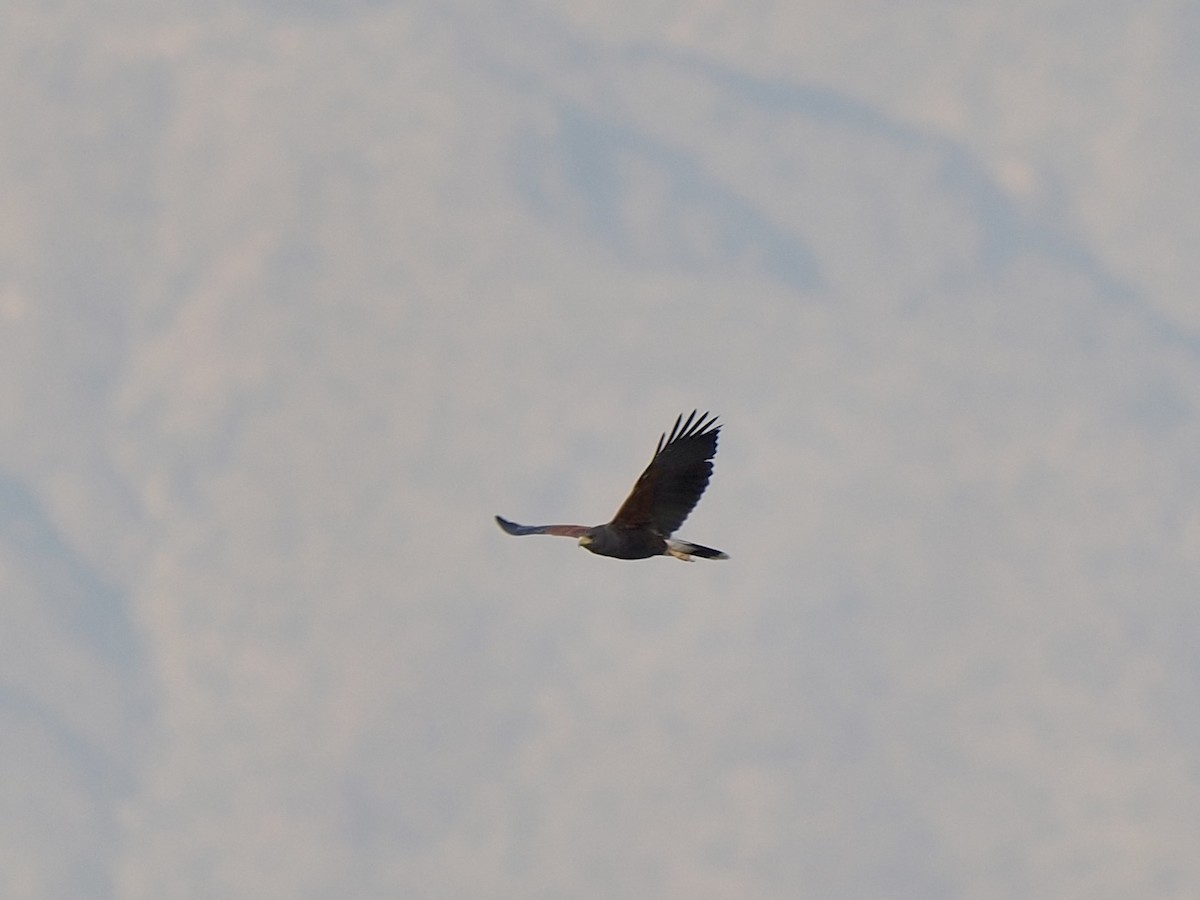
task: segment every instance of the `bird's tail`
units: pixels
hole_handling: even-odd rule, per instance
[[[728,559],[729,555],[722,551],[685,541],[673,539],[667,539],[667,550],[668,554],[684,561],[690,561],[693,556],[709,559]]]

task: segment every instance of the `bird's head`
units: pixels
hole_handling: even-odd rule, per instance
[[[607,544],[607,535],[602,526],[596,526],[589,529],[579,537],[578,541],[579,545],[593,553],[598,553],[602,555]]]

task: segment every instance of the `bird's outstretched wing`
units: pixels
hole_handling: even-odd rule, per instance
[[[708,484],[713,470],[712,459],[715,455],[721,426],[706,412],[698,417],[695,409],[684,422],[681,414],[677,419],[669,435],[662,434],[652,461],[638,479],[632,491],[610,524],[622,528],[649,527],[665,538],[680,527],[699,500]]]
[[[496,521],[501,528],[510,535],[520,536],[536,534],[543,534],[579,538],[589,530],[586,526],[570,525],[542,525],[536,526],[522,525],[505,519],[499,516],[495,516]]]

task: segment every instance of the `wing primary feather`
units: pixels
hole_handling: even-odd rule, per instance
[[[676,442],[702,433],[716,422],[717,417],[707,412],[700,414],[694,409],[685,420],[682,413],[678,415],[671,429],[661,434],[654,455],[656,457]]]
[[[698,411],[694,409],[689,416],[683,426],[682,433],[678,436],[682,437],[688,434],[693,421]]]
[[[665,446],[667,446],[676,439],[676,435],[683,417],[681,412],[677,417],[668,437],[666,431],[662,434],[656,451],[655,456],[659,454]]]

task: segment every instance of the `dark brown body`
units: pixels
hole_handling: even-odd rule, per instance
[[[580,538],[580,544],[589,551],[596,554],[621,559],[639,559],[668,554],[667,539],[648,529],[625,529],[607,524],[590,528],[586,535]]]

